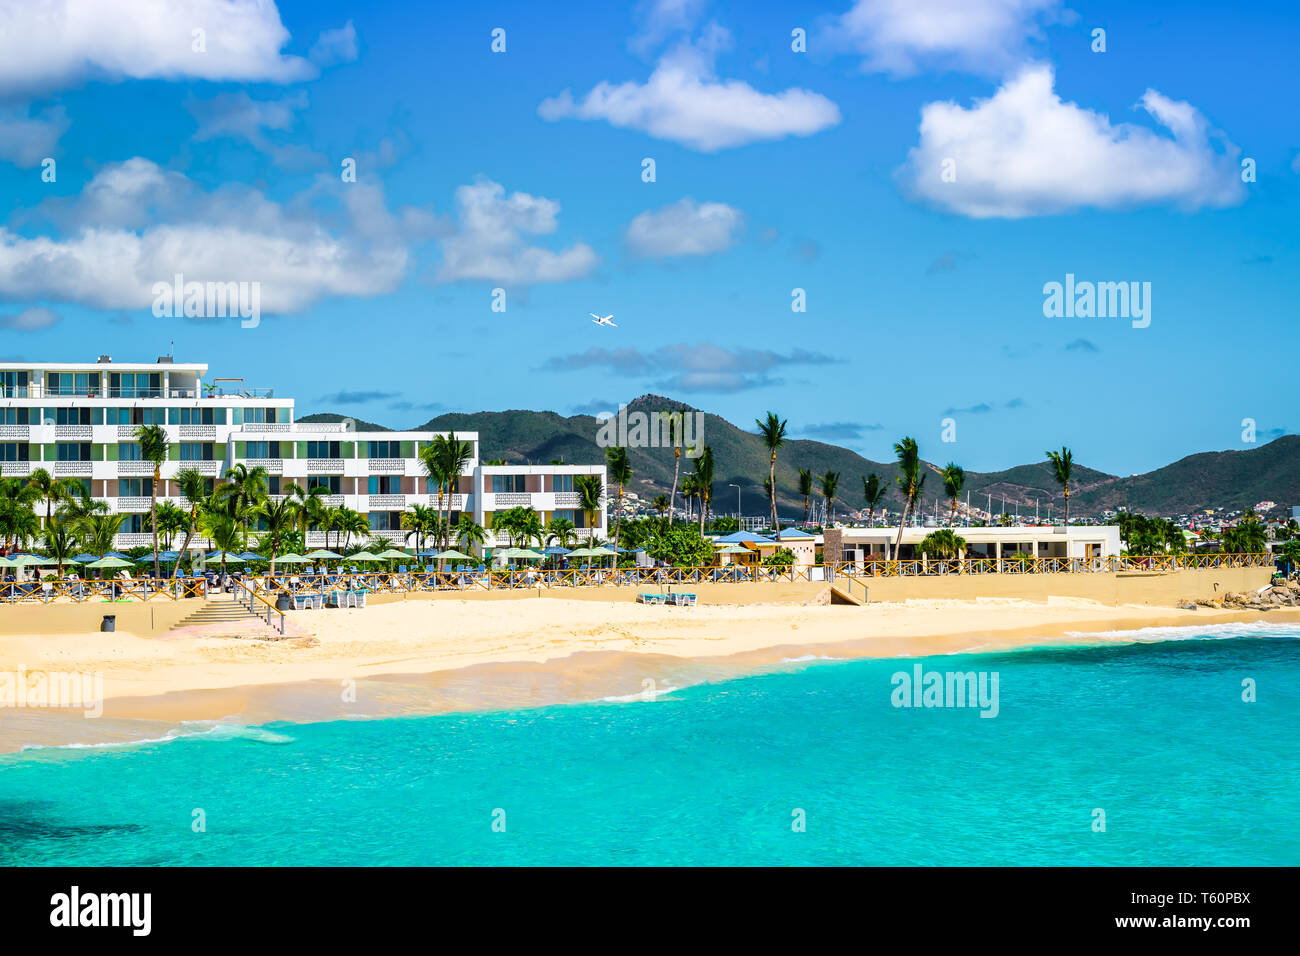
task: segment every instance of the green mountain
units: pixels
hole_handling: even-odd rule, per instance
[[[1071,515],[1083,517],[1122,507],[1156,515],[1176,515],[1206,508],[1245,509],[1264,499],[1288,506],[1300,502],[1300,436],[1285,436],[1257,449],[1196,454],[1149,473],[1121,478],[1075,463],[1071,491]],[[446,413],[424,422],[417,430],[478,431],[481,459],[527,464],[599,462],[605,455],[595,440],[601,423],[589,415],[563,416],[550,411],[510,410],[498,412]],[[796,518],[803,514],[803,501],[797,492],[797,468],[806,467],[818,476],[832,470],[841,474],[836,503],[838,513],[862,508],[862,476],[877,472],[891,488],[884,504],[897,513],[901,504],[894,481],[895,463],[872,461],[850,450],[818,441],[792,438],[778,453],[777,471],[778,508],[783,517]],[[767,475],[768,455],[759,435],[705,412],[702,440],[713,448],[715,462],[714,511],[734,512],[738,484],[744,513],[757,516],[767,510],[762,484]],[[991,495],[994,512],[1019,508],[1023,514],[1037,505],[1045,518],[1049,502],[1059,515],[1064,501],[1047,461],[986,473],[968,472],[965,492],[974,507],[986,508]],[[638,448],[628,450],[635,478],[629,489],[647,500],[672,488],[674,457],[671,448]],[[693,407],[661,396],[647,394],[629,403],[628,412],[697,411]],[[956,454],[929,464],[924,494],[927,512],[943,494],[938,467]],[[339,421],[344,415],[322,414],[303,417],[302,421]],[[681,476],[691,472],[694,461],[683,454],[680,460]],[[384,428],[359,420],[357,428]],[[935,442],[921,452],[943,449]]]

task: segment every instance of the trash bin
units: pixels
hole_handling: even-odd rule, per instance
[[[102,619],[100,629],[101,632],[115,632],[115,615],[110,614],[102,615]]]
[[[291,609],[291,600],[289,595],[281,592],[276,599],[276,610],[282,612],[287,611]]]

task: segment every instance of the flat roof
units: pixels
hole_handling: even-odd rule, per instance
[[[22,362],[0,362],[0,370],[29,371],[33,370],[52,371],[150,371],[176,370],[198,372],[206,372],[209,366],[205,363],[156,362],[93,362],[81,363],[24,361]]]

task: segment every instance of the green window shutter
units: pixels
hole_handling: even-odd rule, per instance
[[[106,456],[105,460],[110,461],[118,461],[118,444],[114,444],[105,445],[106,452]]]
[[[301,441],[296,443],[296,458],[303,459],[307,458],[307,442]]]
[[[176,461],[180,460],[180,445],[177,443],[172,443],[168,445],[168,452],[167,459],[170,461]]]
[[[407,459],[413,458],[415,456],[414,447],[414,442],[410,441],[401,441],[401,457]]]
[[[101,444],[91,444],[91,461],[105,461],[104,448],[105,446]]]
[[[95,407],[91,409],[91,425],[104,425],[104,409],[101,407]]]
[[[235,444],[235,455],[236,459],[246,459],[246,447],[247,443],[244,441],[237,441]]]
[[[56,460],[57,454],[56,444],[44,444],[43,460],[48,462]]]
[[[357,452],[356,447],[356,443],[352,442],[341,442],[341,457],[348,459],[356,457],[361,457]]]

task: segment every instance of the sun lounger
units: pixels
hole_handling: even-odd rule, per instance
[[[687,593],[679,592],[671,595],[672,603],[677,606],[690,607],[695,607],[697,596],[695,593]]]

